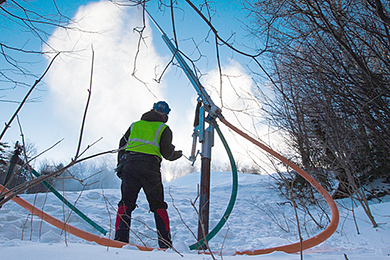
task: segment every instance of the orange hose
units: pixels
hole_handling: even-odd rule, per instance
[[[276,251],[282,251],[288,253],[294,253],[302,251],[300,250],[305,250],[321,243],[327,239],[336,231],[339,221],[339,214],[337,206],[332,198],[326,190],[311,176],[302,169],[295,164],[289,160],[265,145],[261,143],[257,140],[251,137],[234,126],[225,119],[223,117],[220,122],[222,122],[231,129],[246,139],[250,141],[285,164],[286,165],[294,170],[304,178],[321,194],[328,204],[330,208],[331,212],[331,220],[327,228],[323,231],[317,235],[301,242],[275,247],[263,249],[254,250],[238,251],[235,252],[236,255],[254,255],[265,254],[270,253]]]
[[[40,218],[50,224],[62,230],[85,240],[92,242],[96,242],[97,244],[109,247],[121,248],[126,245],[136,246],[140,251],[151,251],[159,248],[153,248],[131,244],[129,244],[107,238],[84,231],[68,224],[48,214],[37,208],[28,202],[17,196],[15,196],[12,200],[36,216]],[[8,192],[8,189],[0,184],[0,192]]]
[[[253,143],[285,164],[293,169],[310,183],[323,197],[329,205],[331,212],[331,220],[327,228],[317,235],[301,242],[275,247],[263,249],[239,251],[235,251],[235,255],[257,255],[270,253],[276,251],[282,251],[288,253],[296,253],[308,249],[321,243],[327,239],[336,231],[339,220],[339,214],[337,206],[332,198],[326,190],[312,177],[302,169],[289,160],[265,145],[256,140],[229,123],[226,119],[222,118],[221,122],[240,135]],[[57,219],[37,208],[21,198],[16,196],[12,200],[33,214],[47,222],[58,228],[88,241],[95,242],[100,245],[119,248],[129,244],[96,235],[79,229]],[[142,251],[151,251],[158,248],[153,248],[131,244]],[[0,190],[8,192],[6,188],[0,184]]]

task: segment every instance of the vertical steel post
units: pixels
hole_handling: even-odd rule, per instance
[[[199,140],[202,144],[201,161],[201,169],[200,192],[199,211],[198,234],[198,240],[205,238],[209,231],[209,222],[210,188],[210,180],[211,158],[211,149],[214,144],[214,137],[213,126],[210,125],[206,130],[205,127],[205,112],[202,106],[200,116],[200,131]]]

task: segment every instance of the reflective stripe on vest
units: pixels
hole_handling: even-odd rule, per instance
[[[127,148],[126,146],[126,151],[130,151],[143,153],[147,154],[156,155],[162,158],[159,145],[161,137],[163,130],[167,127],[164,123],[160,122],[152,122],[141,120],[132,124],[129,138]]]

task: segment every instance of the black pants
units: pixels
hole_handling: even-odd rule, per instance
[[[122,173],[122,179],[121,190],[122,198],[118,205],[118,211],[116,225],[116,234],[115,239],[125,242],[128,242],[130,224],[131,222],[131,213],[135,208],[138,195],[142,187],[144,191],[149,204],[150,210],[154,213],[160,246],[165,248],[171,246],[170,230],[169,225],[169,219],[166,211],[167,205],[164,201],[164,196],[160,168],[160,160],[158,157],[145,155],[131,155],[124,166]]]

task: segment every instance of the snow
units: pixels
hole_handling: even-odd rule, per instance
[[[0,259],[23,259],[40,260],[45,258],[62,260],[69,259],[92,259],[96,260],[129,259],[212,259],[211,255],[199,254],[187,248],[196,241],[189,229],[197,235],[197,214],[192,205],[196,199],[200,173],[193,173],[164,184],[174,246],[179,253],[172,250],[160,251],[142,252],[131,246],[120,248],[109,248],[86,241],[60,230],[32,215],[12,201],[6,203],[0,210]],[[289,254],[282,252],[274,252],[270,254],[255,256],[234,256],[230,254],[237,250],[252,250],[284,245],[298,241],[297,229],[292,206],[286,199],[280,196],[270,176],[256,175],[239,173],[239,185],[237,199],[232,213],[227,223],[210,242],[211,249],[218,252],[223,248],[222,255],[213,255],[217,259],[244,259],[281,260],[301,259],[300,254]],[[337,231],[327,240],[319,245],[303,252],[303,259],[315,260],[320,259],[360,260],[367,259],[390,259],[390,196],[386,196],[380,201],[371,201],[371,209],[379,226],[374,228],[360,205],[355,205],[352,213],[350,199],[337,200],[340,213],[340,222]],[[120,198],[119,189],[89,190],[81,192],[60,192],[72,203],[77,201],[76,207],[103,228],[109,231],[105,237],[112,236],[117,204]],[[58,219],[65,220],[71,225],[95,234],[101,234],[74,213],[70,214],[70,211],[51,193],[19,195],[24,199]],[[229,172],[213,172],[211,183],[210,230],[216,225],[225,211],[230,198],[232,178]],[[152,247],[157,245],[153,215],[149,210],[145,195],[141,192],[137,203],[139,207],[133,213],[132,229],[145,244]],[[300,210],[300,223],[305,223],[301,230],[305,239],[322,231]],[[319,210],[311,212],[326,225],[326,218]],[[130,243],[142,244],[133,233],[130,237]],[[328,207],[324,204],[328,212]]]

